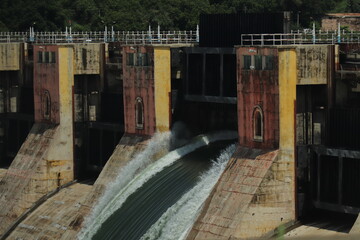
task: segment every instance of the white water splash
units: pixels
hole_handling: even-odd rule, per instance
[[[234,144],[225,149],[215,161],[213,161],[211,168],[200,176],[200,180],[193,188],[183,195],[181,199],[168,209],[156,223],[152,225],[150,229],[142,236],[141,240],[165,240],[184,239],[187,235],[194,223],[206,199],[209,195],[224,170],[229,159],[230,159],[236,148]]]
[[[78,233],[78,239],[91,239],[106,220],[109,217],[118,209],[119,209],[129,196],[132,194],[157,173],[161,171],[166,167],[172,164],[183,156],[203,146],[207,145],[211,142],[237,138],[237,133],[231,131],[215,132],[205,136],[202,135],[195,138],[188,144],[167,154],[155,162],[148,164],[148,157],[153,153],[151,149],[146,153],[147,149],[132,160],[121,170],[117,178],[108,189],[95,208],[89,218],[86,219],[83,229]],[[139,169],[143,169],[140,173],[136,175]],[[145,163],[147,167],[144,170],[144,165]]]
[[[170,132],[166,132],[162,133],[156,133],[149,142],[145,149],[134,156],[132,160],[120,170],[118,174],[116,179],[108,184],[103,195],[99,199],[97,203],[88,217],[84,219],[83,227],[76,238],[81,239],[88,239],[89,233],[92,237],[92,231],[91,227],[96,224],[98,216],[103,212],[103,210],[120,191],[142,170],[151,164],[155,160],[154,157],[157,154],[161,152],[167,152],[169,148],[170,136]]]

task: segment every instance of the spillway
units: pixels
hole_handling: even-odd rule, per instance
[[[158,161],[159,166],[152,166],[152,168],[161,168],[157,172],[153,173],[151,167],[144,170],[118,194],[112,199],[92,225],[88,226],[87,231],[78,238],[82,239],[139,239],[143,236],[143,239],[169,239],[166,235],[169,227],[174,231],[170,224],[179,217],[184,221],[179,225],[177,220],[177,239],[184,234],[192,224],[196,217],[197,213],[219,177],[234,149],[234,146],[226,148],[234,141],[224,141],[207,144],[215,139],[205,139],[201,141],[193,144],[177,151],[180,156],[165,157],[166,160],[175,159],[175,161],[171,161],[166,164],[160,162],[165,160],[163,158]],[[175,236],[172,233],[170,239]],[[185,213],[186,216],[180,216]]]

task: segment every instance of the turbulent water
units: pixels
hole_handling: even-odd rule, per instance
[[[178,201],[162,215],[162,217],[142,236],[141,240],[147,240],[164,239],[162,240],[184,239],[194,223],[206,199],[209,195],[214,185],[216,184],[228,161],[235,150],[235,145],[233,144],[225,149],[217,159],[213,161],[210,169],[203,173],[200,177],[200,181]]]
[[[142,235],[144,239],[174,239],[174,234],[166,238],[166,229],[173,229],[172,222],[179,222],[176,218],[182,218],[183,224],[175,223],[178,227],[176,231],[179,238],[191,226],[198,210],[220,175],[223,167],[230,156],[232,149],[229,149],[222,154],[217,163],[213,163],[211,168],[199,178],[200,173],[210,167],[209,158],[219,154],[220,150],[224,145],[219,145],[201,149],[194,152],[193,151],[207,145],[213,141],[232,138],[237,135],[233,133],[224,133],[198,137],[189,144],[171,152],[162,158],[153,163],[148,164],[146,168],[140,164],[136,164],[137,169],[144,169],[138,174],[122,171],[108,192],[99,202],[93,213],[86,221],[86,226],[78,236],[79,239],[139,239]],[[142,153],[124,168],[133,169],[134,161],[142,162],[146,160],[139,160],[149,155]],[[183,208],[190,209],[186,217],[180,215],[185,213]],[[131,180],[125,178],[132,173]],[[114,192],[115,186],[117,186],[118,191]],[[126,174],[124,181],[124,176],[120,177],[121,174]],[[166,136],[163,141],[169,141]],[[186,154],[189,158],[183,158]],[[128,184],[124,184],[127,180]]]
[[[169,131],[165,133],[157,133],[152,139],[147,146],[145,150],[136,155],[125,167],[120,170],[118,176],[114,181],[109,183],[103,196],[101,197],[89,216],[85,219],[83,228],[78,234],[77,238],[86,240],[91,238],[104,221],[113,213],[105,210],[111,205],[112,200],[115,199],[118,194],[122,192],[121,190],[130,182],[136,177],[137,173],[151,164],[153,159],[153,155],[157,153],[165,150],[169,148],[169,143],[171,135]]]

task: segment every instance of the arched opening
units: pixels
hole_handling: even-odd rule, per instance
[[[43,96],[43,114],[44,118],[48,120],[50,119],[51,111],[51,102],[50,95],[49,91],[45,90]]]
[[[254,108],[253,117],[253,127],[254,137],[254,141],[262,142],[263,140],[263,131],[264,133],[263,124],[263,113],[261,108],[259,107],[261,106],[257,106]]]
[[[138,97],[136,99],[135,109],[136,115],[136,129],[143,129],[144,127],[144,115],[143,102],[142,98]]]

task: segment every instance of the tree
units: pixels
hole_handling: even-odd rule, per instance
[[[308,26],[310,23],[310,18],[315,19],[325,13],[338,10],[345,10],[349,12],[360,12],[360,0],[195,0],[84,0],[0,0],[0,31],[27,31],[35,22],[35,31],[53,31],[64,30],[66,26],[72,26],[74,31],[98,31],[103,30],[105,25],[110,26],[114,26],[116,30],[146,30],[150,24],[154,28],[159,24],[163,30],[184,30],[195,29],[199,21],[199,15],[203,13],[243,13],[291,11],[295,14],[301,12],[300,19],[303,26]]]
[[[360,1],[358,0],[348,0],[347,5],[347,11],[350,12],[356,13],[360,12]]]

